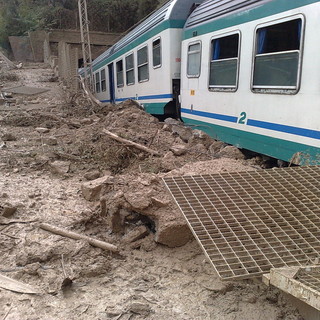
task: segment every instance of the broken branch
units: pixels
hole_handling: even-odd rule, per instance
[[[93,238],[70,231],[60,228],[44,223],[43,223],[39,225],[40,228],[50,232],[56,234],[76,240],[86,240],[90,244],[93,246],[98,247],[102,249],[107,250],[114,252],[118,252],[118,248],[115,246],[109,243],[103,241],[97,240]]]
[[[92,103],[93,105],[95,104],[99,106],[102,106],[103,105],[99,100],[94,97],[94,96],[86,86],[84,80],[84,78],[80,77],[79,76],[79,80],[81,84],[83,90],[85,94],[89,99]]]
[[[151,154],[157,156],[163,156],[158,152],[142,145],[131,141],[120,137],[117,135],[105,129],[103,129],[103,133],[107,134],[109,137],[113,139],[126,145],[131,146],[140,150]]]

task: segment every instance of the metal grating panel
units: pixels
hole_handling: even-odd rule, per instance
[[[247,278],[260,275],[267,272],[273,267],[299,266],[306,265],[320,256],[320,167],[300,167],[233,173],[163,178],[165,183],[186,219],[195,236],[216,270],[222,279],[241,278]]]
[[[295,279],[306,286],[320,292],[320,267],[315,267],[311,268],[301,268],[297,273],[294,278]]]

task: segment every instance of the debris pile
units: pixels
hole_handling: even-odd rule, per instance
[[[15,104],[0,107],[0,237],[0,273],[8,278],[6,282],[25,290],[26,286],[42,292],[37,295],[24,294],[20,296],[0,284],[0,318],[15,319],[157,319],[254,319],[258,314],[260,318],[298,320],[298,315],[279,292],[251,282],[239,283],[222,283],[195,241],[187,241],[193,237],[182,216],[163,185],[162,177],[169,175],[185,175],[256,169],[266,162],[258,157],[249,159],[237,149],[213,140],[201,131],[185,127],[179,120],[167,119],[164,123],[147,114],[131,101],[115,106],[92,105],[85,96],[72,94],[58,83],[50,81],[51,71],[43,66],[31,65],[11,71],[20,78],[18,83],[5,83],[6,87],[47,87],[51,90],[31,96],[14,94]],[[93,244],[116,246],[118,252],[107,250]]]

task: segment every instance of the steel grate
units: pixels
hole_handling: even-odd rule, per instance
[[[311,268],[301,268],[297,273],[294,278],[296,280],[308,287],[320,292],[320,267],[317,268],[315,267]]]
[[[164,178],[164,183],[172,195],[186,219],[195,236],[219,275],[223,279],[254,277],[268,272],[272,268],[306,265],[319,257],[320,253],[320,167],[316,166],[309,167],[299,167],[232,173],[193,176],[171,177]]]

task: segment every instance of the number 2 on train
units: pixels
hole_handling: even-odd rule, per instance
[[[240,117],[238,121],[239,124],[245,124],[246,122],[246,116],[247,118],[246,112],[241,112]]]

